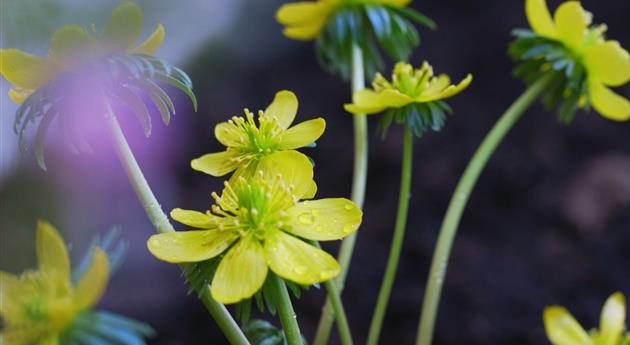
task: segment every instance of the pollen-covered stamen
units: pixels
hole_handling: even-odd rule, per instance
[[[245,163],[248,161],[268,155],[278,150],[283,129],[276,118],[271,116],[266,116],[263,111],[258,111],[257,122],[253,113],[248,109],[244,109],[245,117],[233,117],[227,122],[228,126],[223,130],[236,144],[230,148],[239,152],[232,160],[239,163]]]

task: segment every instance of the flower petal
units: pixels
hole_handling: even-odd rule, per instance
[[[158,24],[154,32],[147,38],[138,46],[133,50],[133,53],[137,54],[154,55],[159,48],[162,44],[165,38],[165,29],[162,24]]]
[[[263,247],[254,236],[248,236],[243,238],[234,245],[223,258],[219,264],[213,279],[211,286],[211,292],[213,297],[218,301],[225,304],[235,303],[252,296],[261,288],[267,276],[268,268],[265,258]]]
[[[94,54],[94,40],[86,31],[83,27],[76,25],[65,25],[58,30],[53,34],[51,46],[49,53],[50,57],[60,65],[68,66],[81,61],[86,58],[91,54]]]
[[[227,147],[244,147],[246,146],[244,133],[238,129],[236,126],[229,122],[221,122],[215,126],[214,134],[218,141],[222,144]]]
[[[292,207],[286,211],[286,224],[283,230],[301,237],[308,239],[321,241],[336,240],[341,239],[354,233],[359,227],[362,221],[362,211],[350,200],[343,198],[330,198],[311,201],[304,201]]]
[[[62,238],[54,227],[50,224],[41,220],[38,223],[36,238],[36,251],[40,270],[46,272],[56,272],[60,278],[70,278],[70,262],[66,246]]]
[[[303,24],[315,21],[325,21],[331,9],[331,7],[329,3],[325,1],[318,1],[316,2],[310,1],[290,3],[282,5],[276,13],[276,20],[283,25],[288,25]]]
[[[420,102],[428,102],[440,100],[448,98],[453,96],[459,93],[465,89],[469,86],[473,79],[472,75],[468,74],[466,78],[462,80],[459,84],[455,85],[451,85],[446,88],[440,92],[435,93],[428,95],[422,95],[415,101]]]
[[[171,211],[170,215],[172,218],[180,223],[193,227],[203,229],[211,229],[216,227],[216,223],[212,223],[212,218],[206,214],[201,212],[191,210],[187,210],[176,208]]]
[[[399,7],[403,7],[406,6],[412,2],[414,0],[377,0],[376,3],[384,5]]]
[[[229,149],[222,152],[206,154],[191,161],[191,165],[192,169],[217,177],[223,176],[231,172],[237,168],[240,163],[234,159],[239,153]]]
[[[557,38],[557,32],[549,10],[546,3],[546,0],[526,0],[526,13],[528,21],[533,31],[544,37],[553,38]]]
[[[75,289],[75,304],[79,310],[84,310],[89,309],[97,303],[101,298],[107,286],[109,277],[109,260],[107,255],[102,249],[98,247],[94,249],[92,256],[92,263],[80,279]]]
[[[593,80],[589,80],[589,86],[590,100],[594,108],[603,116],[611,120],[618,121],[625,121],[630,119],[630,101],[624,97],[617,94],[600,82]]]
[[[344,105],[345,110],[354,114],[374,114],[379,113],[388,108],[399,108],[413,102],[412,98],[396,90],[384,90],[380,92],[375,92],[369,89],[365,89],[355,92],[353,95],[353,103]]]
[[[302,199],[310,199],[314,198],[316,194],[318,189],[317,185],[314,180],[311,180],[309,183],[309,187],[305,190],[307,190],[303,196],[302,195]]]
[[[428,86],[422,91],[422,95],[428,96],[442,91],[450,85],[451,85],[451,81],[449,76],[445,74],[442,74],[437,77],[430,80]]]
[[[238,238],[237,234],[231,231],[209,230],[200,230],[196,231],[178,231],[154,235],[149,238],[147,245],[150,252],[157,258],[163,261],[173,263],[196,262],[203,261],[214,257],[220,254],[224,251]]]
[[[547,335],[552,344],[557,345],[592,345],[593,343],[588,334],[565,308],[558,306],[552,306],[545,308],[543,316],[544,322]]]
[[[9,82],[18,87],[26,89],[35,89],[46,83],[51,78],[53,71],[53,67],[48,59],[26,53],[17,49],[0,49],[0,74]]]
[[[276,178],[277,175],[281,175],[282,180],[289,188],[293,189],[293,193],[296,198],[300,199],[312,191],[313,167],[307,156],[293,150],[287,151],[278,151],[261,159],[258,165],[258,170],[262,170],[266,178]]]
[[[269,230],[265,238],[265,242],[264,246],[266,259],[272,271],[284,278],[303,285],[310,285],[328,280],[337,276],[340,271],[340,266],[334,257],[322,250],[314,247],[299,239],[285,233],[279,230]]]
[[[318,118],[312,120],[306,121],[292,127],[291,127],[282,134],[280,145],[280,149],[288,150],[300,148],[315,142],[324,132],[326,125],[324,118]]]
[[[598,344],[618,344],[625,328],[626,304],[625,296],[620,292],[616,292],[608,298],[603,308],[600,319],[600,328],[598,336]]]
[[[102,38],[105,42],[109,43],[113,49],[126,50],[132,48],[135,43],[141,34],[144,20],[144,16],[140,7],[131,1],[125,1],[114,9],[103,31]]]
[[[626,83],[630,80],[630,54],[616,41],[606,41],[587,50],[584,56],[584,61],[587,67],[588,74],[589,78],[598,80],[609,86],[620,86]]]
[[[287,129],[295,119],[298,107],[298,101],[296,96],[292,91],[284,90],[279,92],[275,95],[274,99],[264,112],[264,116],[273,117],[277,120],[279,124],[283,129]]]
[[[35,90],[31,89],[15,88],[13,88],[9,90],[8,95],[11,100],[17,104],[22,104],[26,99],[32,95]]]
[[[305,41],[310,41],[316,39],[319,35],[323,29],[326,23],[326,20],[315,20],[307,24],[286,27],[283,31],[283,34],[288,38],[296,40]]]
[[[568,46],[575,49],[579,48],[583,42],[591,22],[591,15],[584,10],[579,1],[566,1],[559,6],[555,13],[554,17],[557,31],[560,39]]]

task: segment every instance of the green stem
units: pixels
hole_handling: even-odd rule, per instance
[[[274,273],[270,272],[270,276],[274,298],[276,302],[280,319],[284,332],[286,341],[288,345],[302,345],[303,343],[301,334],[297,320],[297,316],[294,311],[286,285],[284,281]]]
[[[353,179],[351,199],[362,209],[365,195],[367,176],[368,148],[367,120],[365,115],[353,115],[355,147]],[[355,233],[343,239],[338,257],[339,262],[341,266],[341,273],[335,281],[340,295],[343,290],[354,248],[357,234]],[[323,308],[313,345],[326,345],[331,333],[333,321],[335,317],[331,303],[328,298]],[[353,93],[365,87],[363,60],[363,55],[361,49],[358,45],[354,44],[352,48],[352,91]]]
[[[172,232],[174,229],[168,218],[164,213],[160,205],[147,182],[130,148],[122,130],[110,106],[106,103],[108,113],[106,117],[110,136],[113,142],[116,153],[128,177],[130,182],[149,218],[158,233]],[[214,300],[211,296],[209,286],[206,286],[199,296],[203,303],[222,331],[228,340],[233,345],[249,345],[249,342],[237,324],[223,305]]]
[[[458,184],[452,197],[441,228],[433,258],[425,292],[420,323],[416,341],[416,345],[431,345],[439,302],[453,241],[464,210],[470,195],[484,167],[504,137],[527,109],[537,100],[554,78],[555,74],[550,74],[533,83],[512,105],[501,117],[486,137],[472,158]]]
[[[409,205],[413,160],[413,134],[410,126],[405,126],[403,144],[403,154],[400,189],[397,214],[394,233],[389,256],[388,262],[370,327],[367,341],[367,345],[377,345],[392,289],[398,265],[401,253],[406,225]]]

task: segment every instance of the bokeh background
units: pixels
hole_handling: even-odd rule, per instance
[[[559,125],[553,114],[538,105],[533,107],[507,138],[486,169],[466,211],[453,252],[439,315],[435,344],[547,344],[541,319],[543,307],[557,303],[567,306],[587,328],[596,326],[603,301],[614,291],[630,292],[630,123],[612,123],[593,113],[579,113],[572,126]],[[200,104],[196,114],[182,94],[176,97],[178,113],[167,128],[155,121],[153,137],[146,139],[135,121],[122,123],[137,157],[165,210],[177,207],[202,210],[209,207],[211,190],[219,190],[222,181],[189,169],[190,159],[221,148],[213,137],[213,125],[247,108],[264,109],[279,89],[295,90],[300,100],[299,121],[323,115],[329,125],[317,148],[306,151],[317,161],[316,176],[322,197],[349,195],[353,148],[351,117],[340,106],[349,100],[349,85],[321,70],[313,54],[313,44],[286,40],[273,16],[281,1],[138,0],[146,13],[145,35],[160,21],[167,27],[167,39],[158,55],[184,68],[191,75]],[[5,95],[9,85],[3,79],[1,93],[0,142],[0,269],[16,273],[35,265],[34,238],[36,219],[45,218],[57,226],[72,245],[72,257],[77,260],[93,237],[119,224],[130,247],[125,264],[112,279],[101,307],[149,322],[158,333],[149,343],[159,345],[227,343],[196,298],[187,295],[177,267],[155,260],[146,249],[146,240],[153,231],[108,143],[94,139],[92,155],[73,155],[54,128],[47,145],[48,172],[40,171],[32,156],[20,156],[12,124],[15,107]],[[418,65],[424,58],[456,79],[470,72],[476,77],[471,87],[450,102],[455,112],[441,133],[430,133],[416,142],[412,203],[404,249],[381,344],[413,344],[424,286],[440,223],[453,189],[469,158],[499,115],[525,89],[521,82],[511,77],[512,63],[505,53],[512,28],[526,26],[522,0],[442,1],[416,0],[412,6],[439,22],[437,33],[420,27],[422,43],[411,60]],[[373,135],[377,117],[371,118],[369,178],[364,220],[343,299],[358,343],[364,341],[389,250],[397,202],[402,132],[394,128],[385,141]],[[65,23],[102,25],[118,1],[40,0],[1,0],[1,45],[45,54],[51,33]],[[629,2],[625,0],[583,0],[584,6],[595,14],[595,22],[607,22],[610,36],[630,48]],[[295,303],[302,329],[309,340],[313,336],[325,292],[313,289]],[[630,86],[617,90],[630,97]],[[337,243],[326,247],[336,253]],[[548,1],[553,9],[559,1]]]

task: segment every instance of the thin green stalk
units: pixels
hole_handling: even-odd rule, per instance
[[[365,195],[367,176],[368,148],[368,135],[367,120],[365,115],[353,115],[355,147],[353,178],[351,198],[361,209],[363,206]],[[342,242],[338,257],[341,267],[341,272],[339,276],[336,280],[339,294],[342,293],[345,283],[356,240],[356,233],[345,238]],[[313,345],[327,345],[332,328],[333,321],[335,317],[331,303],[328,298],[323,308]],[[358,45],[354,44],[352,48],[352,83],[351,88],[353,93],[365,87],[364,71],[362,50]]]
[[[392,243],[391,245],[389,258],[370,327],[367,341],[367,345],[377,345],[381,331],[396,273],[402,249],[407,220],[410,196],[410,192],[413,162],[413,132],[409,126],[405,126],[403,142],[403,153],[400,190],[397,215]]]
[[[174,229],[168,218],[164,213],[160,205],[147,182],[130,148],[122,130],[109,104],[107,104],[107,121],[109,133],[117,155],[128,177],[130,182],[156,231],[162,233],[174,231]],[[237,324],[224,306],[213,299],[210,293],[209,286],[206,286],[199,296],[203,303],[222,331],[228,340],[233,345],[249,345],[249,342]]]
[[[284,281],[274,273],[270,272],[270,276],[274,298],[276,302],[281,323],[283,327],[285,338],[288,345],[302,345],[303,343],[301,334],[297,320],[297,316],[294,311],[286,285]]]
[[[524,112],[535,102],[553,80],[555,74],[550,74],[533,83],[506,111],[488,134],[470,161],[459,182],[452,197],[440,231],[429,274],[427,280],[420,323],[416,341],[416,345],[431,345],[439,302],[453,241],[464,210],[470,195],[481,173],[489,159],[508,132],[521,117]]]

